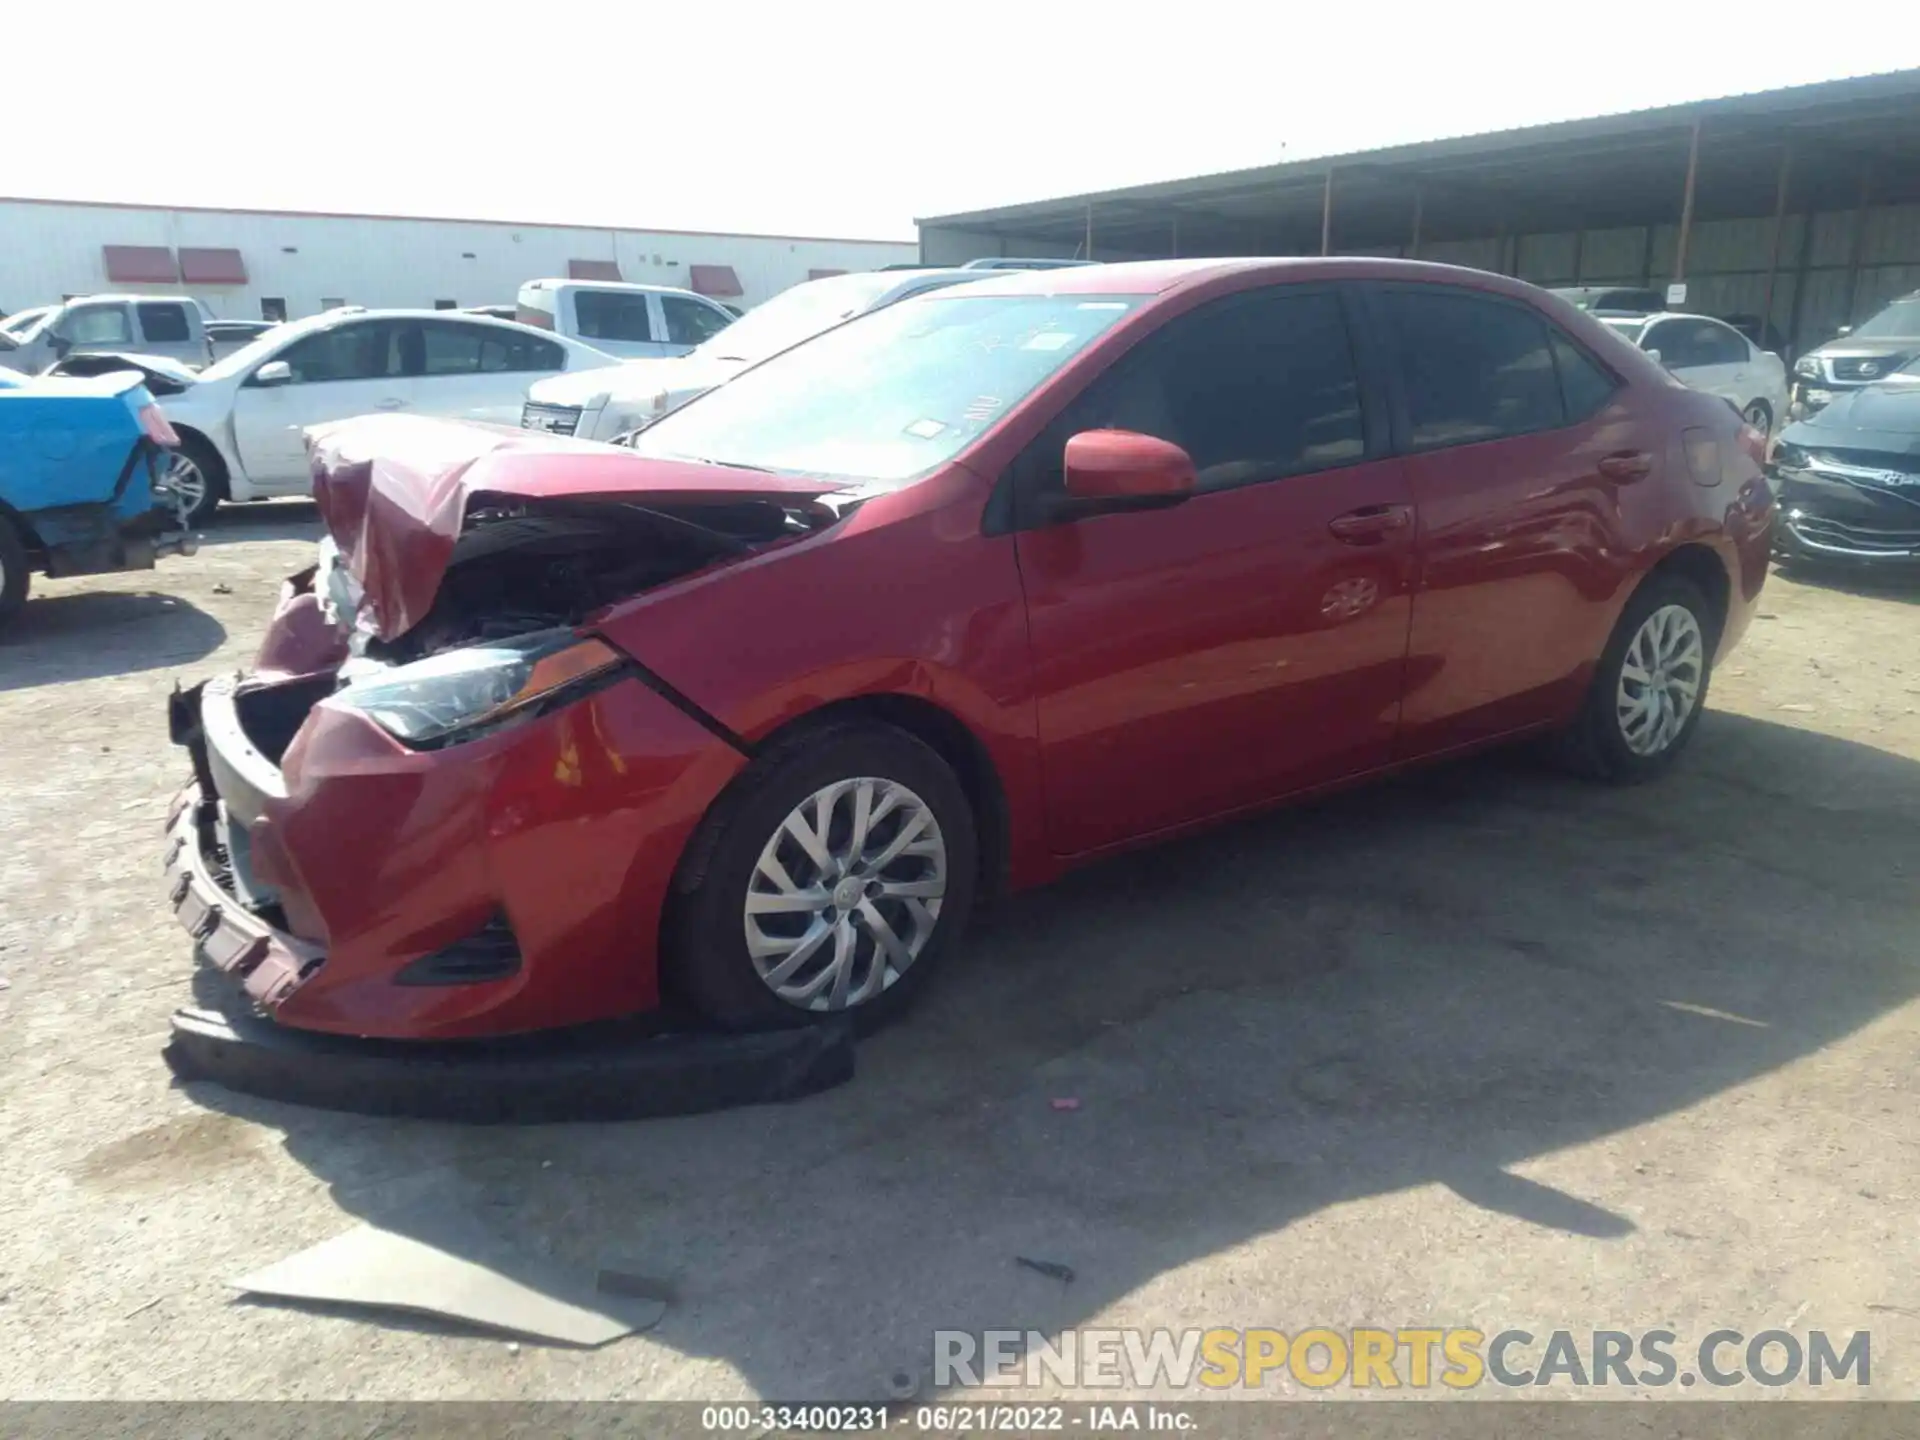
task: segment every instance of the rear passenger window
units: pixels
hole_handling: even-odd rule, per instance
[[[1591,416],[1605,405],[1617,387],[1615,378],[1556,331],[1550,338],[1568,423],[1578,422]]]
[[[146,341],[157,343],[185,342],[191,337],[185,307],[175,304],[143,303],[136,306],[140,328]]]
[[[1385,289],[1383,299],[1403,379],[1412,449],[1426,450],[1542,431],[1566,424],[1566,413],[1546,322],[1522,306],[1437,287]]]
[[[649,341],[653,339],[645,293],[581,290],[574,293],[575,310],[579,334],[584,340],[603,339],[621,341]]]
[[[559,345],[534,337],[505,332],[501,335],[489,334],[483,343],[480,354],[480,371],[488,373],[505,372],[559,371],[565,369],[565,353]]]

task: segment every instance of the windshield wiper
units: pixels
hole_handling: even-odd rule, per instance
[[[710,466],[739,469],[758,473],[775,474],[780,473],[769,467],[684,454],[675,452],[664,452],[661,458],[665,458]]]

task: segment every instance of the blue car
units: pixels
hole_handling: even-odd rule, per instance
[[[193,552],[194,540],[183,532],[165,480],[176,435],[136,373],[123,371],[86,378],[39,378],[16,384],[0,384],[0,628],[4,628],[24,606],[31,572],[61,577],[151,568],[160,555]]]

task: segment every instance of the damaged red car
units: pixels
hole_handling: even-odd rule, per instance
[[[1593,776],[1628,782],[1659,774],[1694,737],[1715,661],[1742,637],[1764,579],[1774,518],[1754,435],[1723,401],[1688,389],[1588,317],[1520,281],[1447,267],[1375,260],[1198,260],[1004,274],[864,316],[745,373],[618,447],[400,416],[349,421],[313,435],[315,493],[327,532],[316,564],[289,580],[256,667],[176,695],[171,722],[195,769],[169,824],[170,899],[207,956],[283,1027],[393,1040],[499,1036],[648,1011],[669,995],[725,1030],[766,1029],[897,1006],[954,952],[970,910],[989,893],[1044,882],[1067,866],[1291,797],[1546,731]]]

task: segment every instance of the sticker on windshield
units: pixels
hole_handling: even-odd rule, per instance
[[[998,397],[982,395],[970,402],[962,417],[969,422],[983,422],[991,419],[1006,402]]]
[[[911,423],[905,427],[905,432],[918,438],[929,439],[936,438],[948,428],[945,423],[931,418],[924,418]]]
[[[1041,331],[1029,337],[1020,348],[1030,351],[1054,351],[1064,348],[1073,342],[1075,337],[1068,331]]]
[[[1076,306],[1076,309],[1084,311],[1109,311],[1124,310],[1128,308],[1127,302],[1082,302]]]

